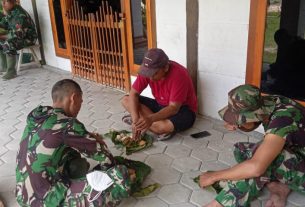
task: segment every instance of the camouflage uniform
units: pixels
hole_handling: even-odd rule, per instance
[[[17,76],[16,67],[17,51],[27,46],[34,45],[37,39],[37,34],[34,23],[29,14],[19,5],[15,5],[13,9],[9,11],[7,15],[2,18],[0,22],[0,28],[4,29],[8,32],[6,35],[7,39],[0,39],[0,73],[7,72],[2,78],[6,80],[12,79]]]
[[[259,177],[235,181],[228,181],[226,187],[217,195],[216,200],[225,207],[238,206],[249,206],[251,201],[258,196],[261,189],[270,181],[278,181],[288,185],[290,189],[301,193],[305,195],[305,108],[296,102],[288,98],[280,96],[260,96],[260,92],[258,88],[248,85],[242,85],[229,92],[229,106],[219,111],[220,116],[226,121],[232,124],[241,125],[248,122],[258,122],[262,121],[262,114],[269,115],[269,122],[263,125],[266,134],[274,134],[279,136],[286,140],[285,146],[282,151],[271,164],[263,175]],[[252,157],[260,143],[236,143],[234,153],[236,161],[240,163]]]
[[[5,16],[1,19],[0,23],[0,27],[6,29],[8,32],[6,40],[0,40],[0,49],[3,53],[12,54],[14,55],[18,53],[16,51],[28,46],[34,45],[37,39],[37,34],[36,30],[35,25],[29,14],[19,5],[15,5],[15,7]]]
[[[20,147],[17,156],[16,179],[17,184],[16,189],[16,193],[17,201],[20,206],[37,207],[43,206],[54,207],[61,206],[94,207],[92,206],[111,207],[116,206],[122,199],[129,196],[130,184],[128,172],[127,168],[122,165],[115,165],[113,157],[105,144],[98,144],[95,139],[90,136],[84,125],[74,118],[68,117],[64,114],[63,110],[45,106],[39,106],[28,115],[27,122],[20,144]],[[63,174],[62,166],[64,162],[65,156],[71,148],[86,157],[100,162],[100,168],[108,174],[113,180],[114,184],[104,192],[100,194],[89,186],[85,177],[74,180],[67,180]]]

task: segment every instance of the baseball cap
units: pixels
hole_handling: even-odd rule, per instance
[[[162,49],[157,48],[154,48],[150,49],[146,52],[139,70],[139,74],[145,77],[152,77],[159,69],[164,67],[168,63],[169,59],[168,57]]]

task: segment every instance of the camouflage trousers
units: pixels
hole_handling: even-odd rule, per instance
[[[25,40],[15,38],[14,39],[2,40],[0,40],[0,51],[6,54],[15,55],[17,55],[17,51],[21,49],[35,44],[36,40],[37,39],[33,40],[23,39]]]
[[[277,181],[288,185],[290,189],[301,193],[305,195],[305,159],[293,153],[289,150],[284,149],[277,157],[268,168],[264,174],[260,177],[235,181],[228,181],[227,184],[221,192],[216,196],[215,200],[225,207],[242,206],[250,206],[250,202],[257,197],[264,186],[268,183],[272,181]],[[249,143],[235,143],[234,155],[237,162],[242,162],[252,157],[259,144]]]

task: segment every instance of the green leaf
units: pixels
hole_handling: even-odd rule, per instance
[[[155,184],[149,185],[143,188],[141,188],[136,192],[131,195],[134,197],[143,197],[147,196],[153,192],[158,188],[160,187],[160,184],[156,183]]]
[[[121,165],[125,165],[126,167],[130,169],[134,169],[136,174],[136,178],[134,182],[132,183],[131,188],[131,193],[137,192],[141,187],[141,186],[145,179],[150,173],[151,171],[151,167],[144,163],[139,161],[135,161],[126,159],[120,156],[116,156],[115,159],[117,164]]]

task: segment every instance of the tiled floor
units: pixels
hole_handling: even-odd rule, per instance
[[[204,118],[198,118],[192,129],[176,135],[172,140],[161,142],[155,142],[153,147],[145,151],[133,154],[129,158],[146,162],[154,169],[144,184],[159,183],[162,187],[147,197],[139,199],[130,198],[122,202],[121,207],[187,207],[202,206],[212,199],[215,195],[210,192],[201,189],[191,180],[203,171],[210,170],[216,170],[226,168],[236,163],[232,155],[233,144],[238,141],[257,141],[261,139],[261,135],[257,133],[243,134],[237,132],[233,133],[227,132],[223,127],[221,121]],[[50,91],[53,84],[63,78],[70,78],[71,75],[45,69],[30,69],[32,70],[21,71],[19,76],[15,80],[5,81],[0,80],[0,194],[9,207],[17,206],[13,192],[15,184],[14,170],[15,166],[15,157],[21,135],[24,127],[27,114],[35,107],[40,104],[51,105]],[[84,103],[78,118],[86,125],[89,130],[105,134],[110,128],[119,129],[129,129],[121,121],[121,117],[125,113],[119,102],[124,93],[84,80],[76,79],[84,91]],[[288,206],[305,206],[305,198],[299,194],[294,193],[289,196]],[[208,130],[212,135],[202,139],[193,139],[188,135],[202,130]],[[251,206],[264,206],[264,202],[269,196],[265,191],[259,199],[253,202]],[[107,142],[112,151],[116,155],[120,154],[108,140]]]

